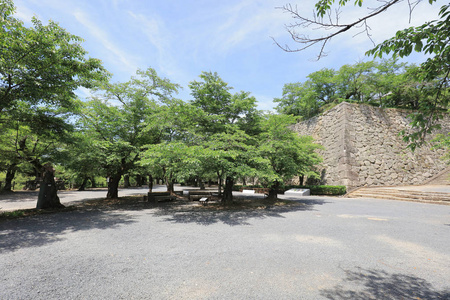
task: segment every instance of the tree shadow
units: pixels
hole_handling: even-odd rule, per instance
[[[25,202],[34,201],[36,202],[38,197],[39,191],[15,191],[13,192],[2,192],[0,195],[0,207],[2,201],[13,202]]]
[[[336,300],[343,299],[361,300],[374,299],[416,299],[439,300],[450,299],[450,290],[437,291],[429,282],[421,278],[409,275],[401,274],[390,274],[382,270],[370,270],[360,268],[356,271],[345,271],[347,277],[344,279],[345,285],[358,285],[355,288],[345,287],[340,284],[331,289],[326,289],[321,291],[321,295],[328,299]]]
[[[302,211],[309,211],[314,210],[314,206],[329,203],[322,200],[299,200],[294,202],[290,205],[284,205],[280,206],[276,205],[270,205],[263,208],[239,208],[216,206],[200,206],[184,205],[159,207],[157,211],[153,213],[155,216],[164,217],[164,221],[175,223],[194,223],[207,226],[220,222],[231,226],[250,225],[249,220],[252,219],[279,218],[284,218],[283,214],[291,212]]]
[[[24,247],[38,247],[46,244],[64,240],[64,235],[69,232],[97,229],[110,229],[118,226],[135,222],[132,216],[122,213],[96,209],[94,210],[78,210],[67,212],[63,212],[48,214],[44,214],[26,218],[7,220],[0,222],[0,253],[9,252],[17,250]]]

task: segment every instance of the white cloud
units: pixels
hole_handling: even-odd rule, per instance
[[[33,16],[37,16],[39,18],[36,14],[32,12],[32,10],[27,7],[23,5],[17,5],[16,8],[15,16],[21,20],[24,21],[25,24],[31,24],[31,20]]]
[[[77,21],[87,28],[92,36],[96,38],[106,50],[113,54],[116,59],[114,62],[122,68],[133,74],[134,74],[138,67],[131,57],[123,50],[117,46],[112,42],[108,38],[108,32],[102,29],[93,22],[86,13],[78,9],[73,14]]]

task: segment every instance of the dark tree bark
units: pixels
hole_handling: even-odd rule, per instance
[[[44,209],[61,208],[65,206],[60,203],[60,199],[57,195],[57,189],[56,184],[54,178],[54,171],[53,167],[49,164],[45,165],[42,177],[43,179],[41,184],[36,208],[39,209]]]
[[[301,186],[303,186],[304,182],[304,175],[302,175],[299,177],[300,185]]]
[[[270,187],[269,192],[268,199],[275,200],[277,199],[278,189],[279,191],[280,183],[277,181]]]
[[[232,190],[233,190],[234,180],[232,177],[228,176],[227,175],[226,180],[224,190],[222,197],[222,203],[228,204],[226,203],[231,203],[233,199]]]
[[[153,186],[153,179],[152,175],[149,175],[149,192],[152,192]]]
[[[105,196],[109,199],[114,199],[118,198],[118,189],[120,180],[122,176],[121,174],[116,174],[110,177],[109,176],[108,185],[108,189],[107,196]]]
[[[78,189],[78,191],[85,191],[85,189],[88,179],[88,177],[84,177],[83,181],[81,185]]]
[[[220,172],[217,172],[218,180],[218,193],[220,197],[222,194],[222,178],[219,173]]]
[[[4,188],[3,186],[3,191],[12,191],[12,182],[15,176],[16,168],[17,164],[13,163],[9,165],[6,172],[5,183]]]

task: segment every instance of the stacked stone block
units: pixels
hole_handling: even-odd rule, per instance
[[[429,145],[422,146],[412,153],[406,146],[399,134],[401,130],[408,130],[410,121],[407,117],[412,111],[399,109],[383,109],[361,104],[352,104],[344,102],[321,115],[295,125],[293,129],[301,135],[310,135],[325,148],[320,152],[324,159],[322,166],[322,183],[332,185],[344,185],[349,188],[365,186],[411,185],[423,183],[446,168],[446,164],[441,158],[444,153],[443,149],[434,149]],[[442,126],[440,133],[448,133],[450,129],[450,119],[448,116],[441,122]],[[430,136],[427,140],[431,140],[434,136]]]

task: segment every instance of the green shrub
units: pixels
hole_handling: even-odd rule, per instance
[[[311,195],[344,195],[346,192],[346,187],[344,186],[330,186],[326,185],[310,186],[306,186],[290,185],[288,186],[284,186],[282,192],[286,191],[287,190],[295,188],[300,189],[310,189]],[[263,186],[259,185],[234,185],[233,187],[233,191],[240,191],[241,188],[247,189],[258,188],[263,188]]]
[[[233,191],[240,191],[241,188],[244,189],[262,188],[265,188],[261,185],[234,185],[233,187]]]
[[[346,187],[344,186],[333,186],[323,185],[320,185],[316,186],[286,186],[285,189],[286,190],[294,188],[297,188],[310,189],[311,195],[344,195],[346,192]]]

